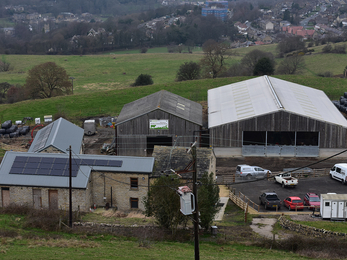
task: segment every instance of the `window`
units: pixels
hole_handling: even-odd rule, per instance
[[[138,198],[130,198],[130,207],[133,208],[138,208]]]
[[[138,189],[138,178],[130,178],[130,188],[133,189]]]
[[[325,206],[330,206],[330,202],[325,202]]]

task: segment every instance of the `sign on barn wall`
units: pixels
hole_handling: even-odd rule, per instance
[[[162,120],[150,119],[149,121],[150,129],[169,129],[169,120]]]

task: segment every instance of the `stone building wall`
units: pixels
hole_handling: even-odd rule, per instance
[[[107,202],[111,207],[117,207],[117,209],[127,211],[132,209],[130,203],[130,198],[138,198],[138,208],[134,208],[134,210],[145,210],[144,206],[142,202],[143,197],[147,195],[148,189],[148,174],[130,173],[121,173],[99,172],[92,172],[92,176],[91,179],[93,184],[92,191],[92,198],[93,204],[95,203],[97,207],[105,207]],[[138,188],[136,189],[130,187],[130,178],[138,178]],[[111,196],[111,187],[112,189],[112,199]]]
[[[41,190],[41,196],[42,208],[49,209],[49,192],[50,190],[58,192],[58,209],[69,210],[69,189],[57,188],[28,187],[12,186],[5,188],[9,188],[10,196],[10,204],[20,205],[18,206],[25,205],[34,206],[33,191],[34,189]],[[90,193],[90,189],[72,189],[72,207],[73,211],[77,211],[79,209],[82,211],[88,211],[91,206]],[[3,202],[2,197],[2,192],[0,192],[1,207]]]

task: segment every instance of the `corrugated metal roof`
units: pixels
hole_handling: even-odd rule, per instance
[[[346,202],[347,198],[347,194],[321,194],[321,198],[324,200],[345,200]]]
[[[65,154],[49,153],[34,153],[12,152],[6,152],[4,157],[0,166],[0,185],[22,186],[68,188],[69,186],[69,177],[57,176],[34,175],[16,174],[9,174],[14,161],[17,156],[24,156],[40,158],[69,158],[69,155]],[[77,176],[72,178],[72,188],[86,188],[87,186],[91,171],[115,172],[126,173],[137,173],[152,174],[154,163],[154,157],[135,157],[117,156],[95,155],[86,155],[80,154],[72,156],[72,159],[90,159],[123,161],[123,162],[121,167],[93,166],[94,167],[86,166],[81,166],[78,171]]]
[[[84,132],[84,130],[76,125],[68,121],[63,118],[58,119],[38,131],[28,151],[29,152],[39,153],[50,146],[52,146],[59,150],[63,153],[68,153],[67,149],[71,146],[72,151],[77,154],[79,154],[81,150]]]
[[[318,120],[347,127],[347,121],[329,99],[323,91],[268,76],[263,76],[252,79],[220,87],[208,90],[208,104],[209,128],[250,118],[282,110]]]
[[[167,91],[165,89],[150,95],[127,104],[123,107],[120,114],[117,119],[117,125],[125,122],[134,118],[139,117],[152,111],[159,109],[179,117],[197,124],[202,126],[202,106],[198,103],[192,101]]]

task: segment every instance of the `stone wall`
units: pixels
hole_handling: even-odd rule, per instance
[[[33,190],[36,189],[41,191],[41,198],[42,208],[49,209],[49,190],[58,191],[58,209],[69,210],[69,189],[57,188],[28,187],[12,186],[5,188],[9,188],[10,194],[10,204],[12,203],[20,206],[25,205],[34,206]],[[90,189],[72,189],[72,207],[73,211],[77,211],[79,209],[82,211],[88,211],[91,206],[90,197],[89,193]],[[0,193],[0,199],[2,202],[2,193]]]
[[[145,210],[144,206],[142,202],[143,197],[147,195],[148,189],[148,174],[130,173],[121,173],[99,172],[92,172],[92,177],[91,182],[93,183],[92,192],[92,197],[93,203],[95,203],[97,207],[104,207],[108,202],[111,207],[111,199],[112,201],[112,206],[125,211],[131,210],[130,198],[138,198],[138,208],[133,210]],[[138,178],[138,188],[136,189],[130,187],[130,178]],[[111,186],[112,188],[112,200],[111,197]]]
[[[280,216],[278,220],[278,223],[284,228],[291,230],[309,237],[335,237],[337,236],[347,238],[347,234],[343,233],[335,232],[323,229],[319,229],[317,228],[304,225],[295,223],[285,218],[285,216]]]

